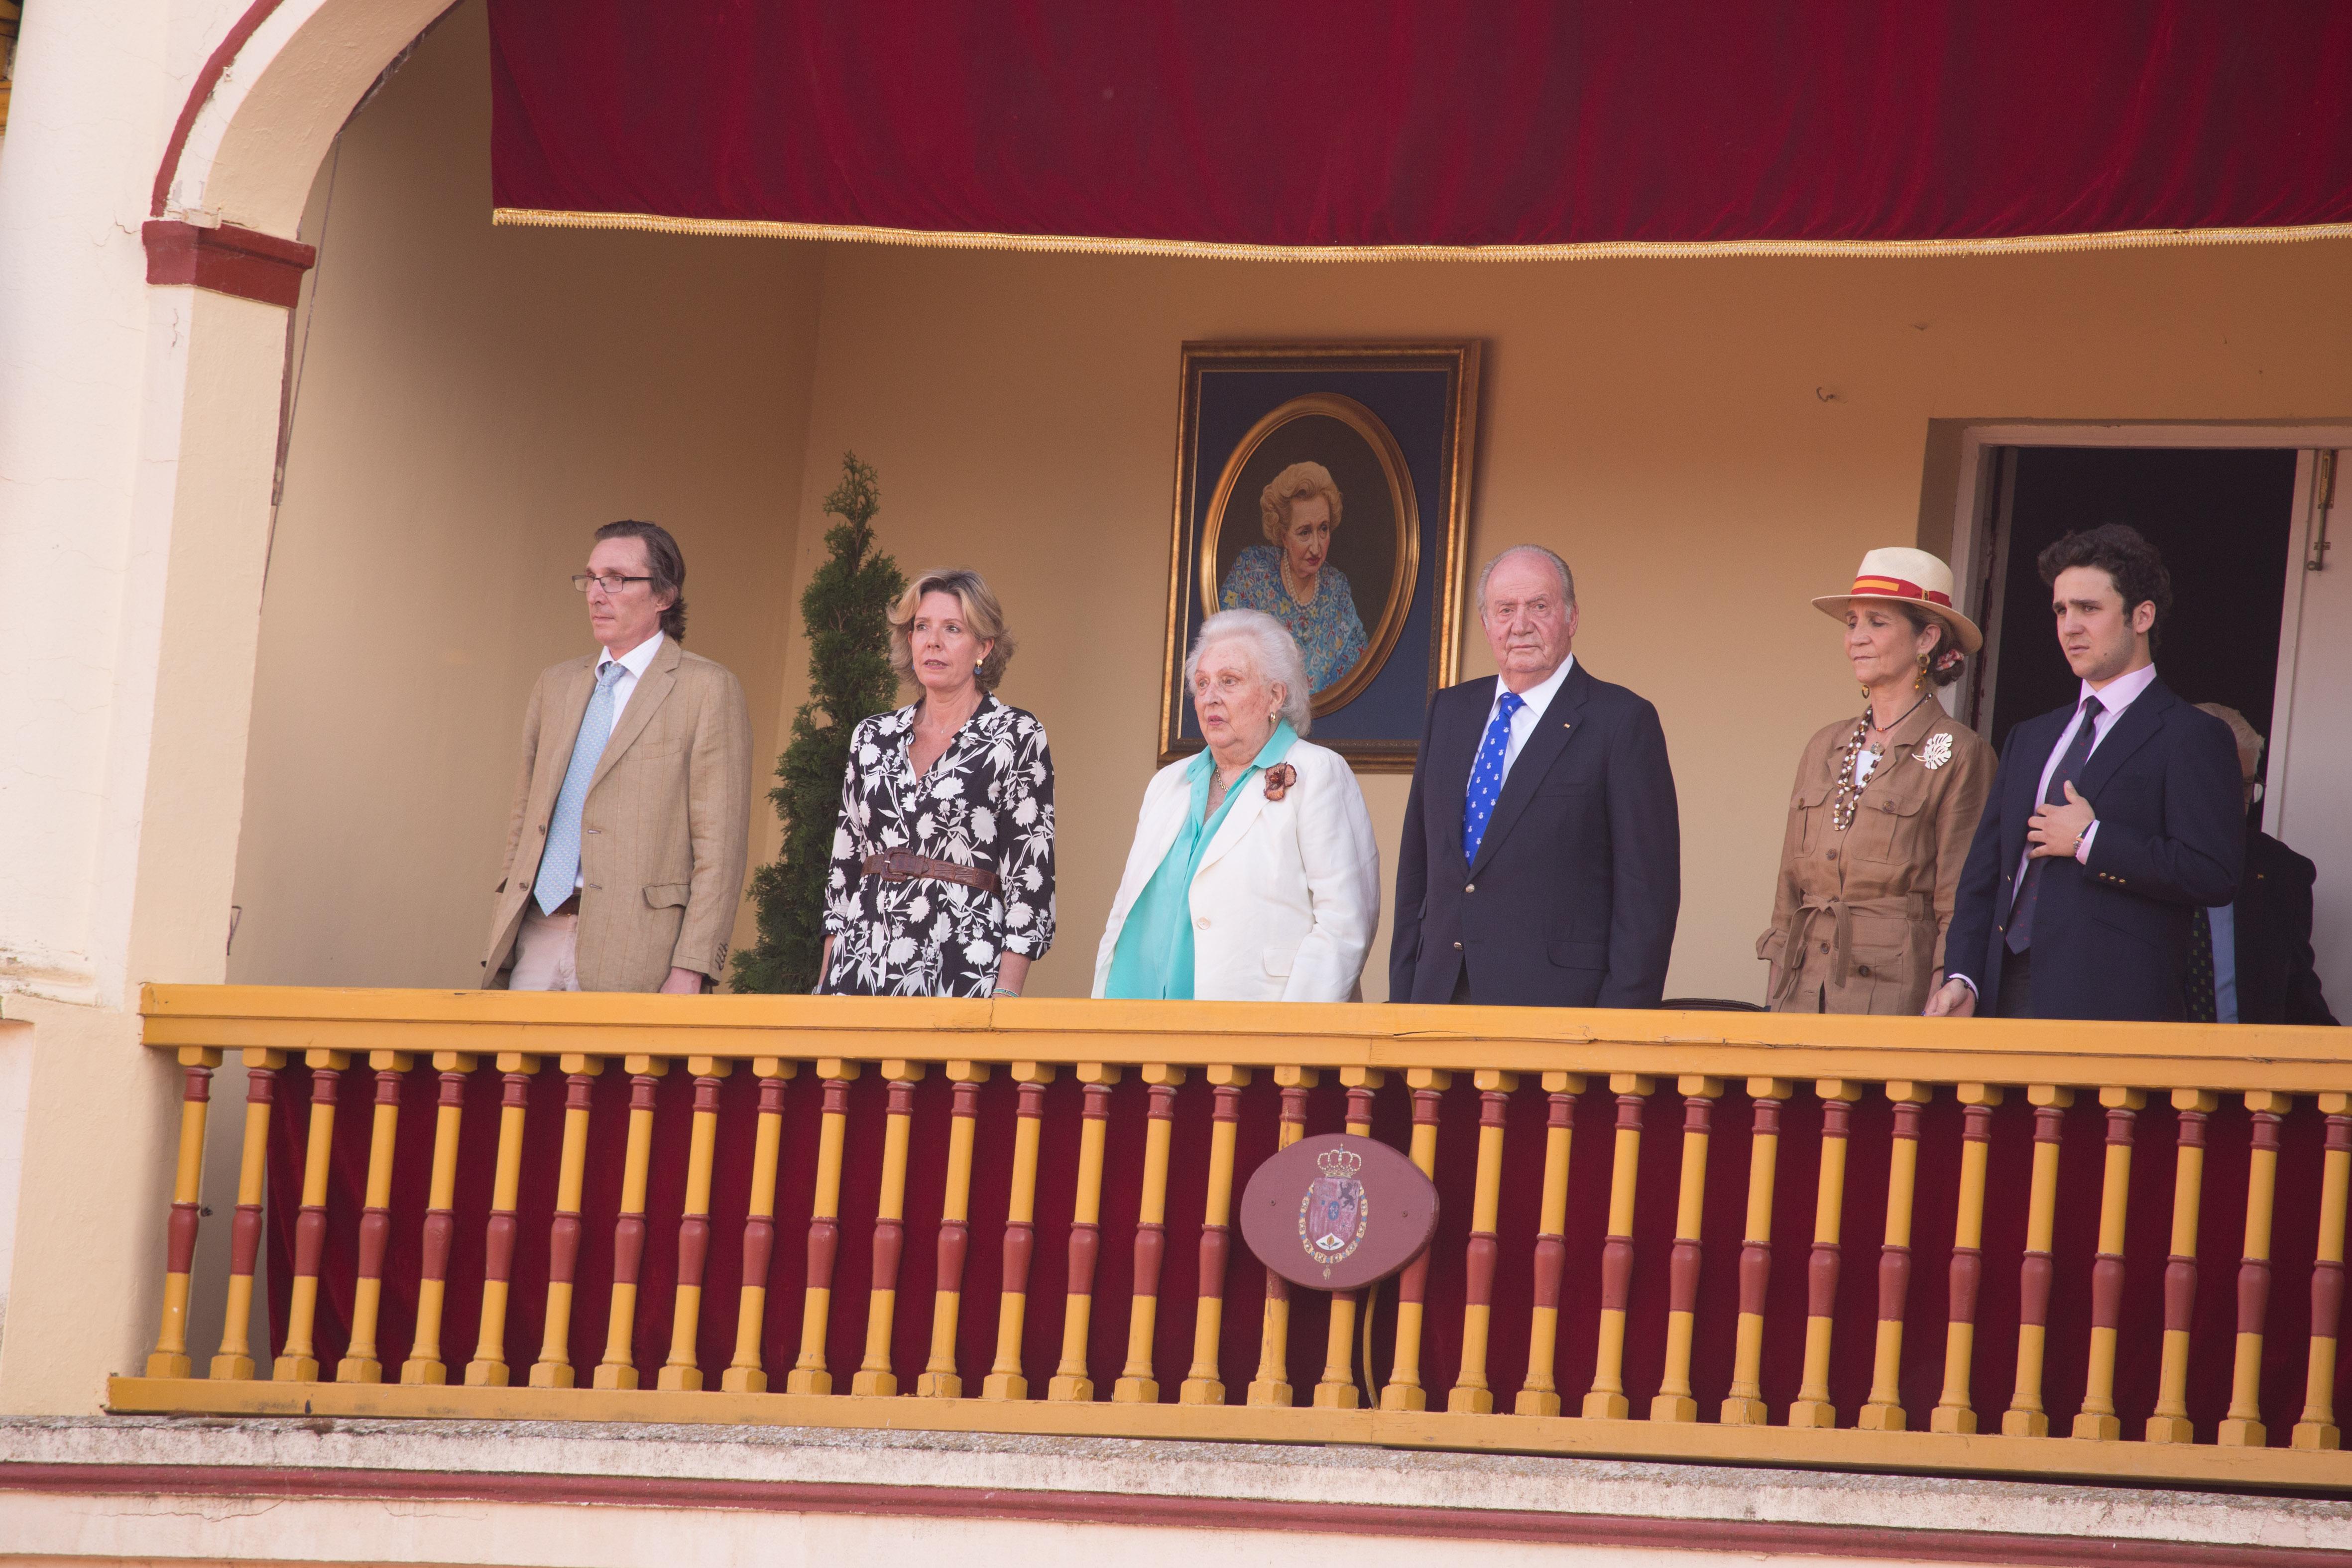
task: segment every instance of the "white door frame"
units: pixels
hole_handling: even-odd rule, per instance
[[[1994,634],[1989,616],[1993,606],[1978,602],[1997,502],[1992,476],[1995,450],[2013,447],[2294,449],[2298,454],[2291,514],[2276,689],[2279,694],[2265,752],[2264,827],[2275,826],[2279,810],[2293,692],[2311,513],[2315,451],[2352,447],[2352,424],[2126,422],[1987,422],[1963,429],[1951,555],[1958,609]],[[1963,712],[1980,679],[1989,679],[1990,661],[1980,661],[1956,696],[1955,709]]]

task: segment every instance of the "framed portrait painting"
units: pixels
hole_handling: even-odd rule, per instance
[[[1253,608],[1276,616],[1298,642],[1312,689],[1313,740],[1340,752],[1360,771],[1411,771],[1431,695],[1456,678],[1480,345],[1454,342],[1393,344],[1184,344],[1182,353],[1176,489],[1160,751],[1162,765],[1202,749],[1202,734],[1182,679],[1182,660],[1202,619],[1221,609]]]

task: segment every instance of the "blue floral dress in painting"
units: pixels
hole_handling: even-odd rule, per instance
[[[1313,603],[1301,605],[1290,594],[1282,578],[1280,551],[1272,544],[1245,547],[1230,570],[1219,594],[1221,609],[1257,609],[1285,624],[1300,648],[1312,690],[1319,692],[1341,680],[1365,655],[1368,642],[1347,576],[1326,560]]]
[[[1053,773],[1045,730],[1034,716],[987,696],[926,774],[914,774],[908,752],[918,708],[912,705],[861,721],[853,732],[826,889],[825,931],[835,939],[829,967],[818,989],[826,994],[988,997],[1004,953],[1040,958],[1051,943],[1055,925]],[[895,850],[997,873],[995,892],[926,878],[892,882],[863,871],[866,858]]]

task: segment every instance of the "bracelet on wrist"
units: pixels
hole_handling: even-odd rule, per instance
[[[1000,986],[994,986],[992,992],[992,996],[1003,996],[1018,998],[1022,994],[1018,991]]]

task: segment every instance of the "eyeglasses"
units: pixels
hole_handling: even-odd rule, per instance
[[[617,595],[626,584],[634,583],[648,583],[653,580],[651,576],[626,576],[610,574],[578,574],[572,575],[570,580],[575,590],[584,595],[592,584],[601,585],[608,595]]]

